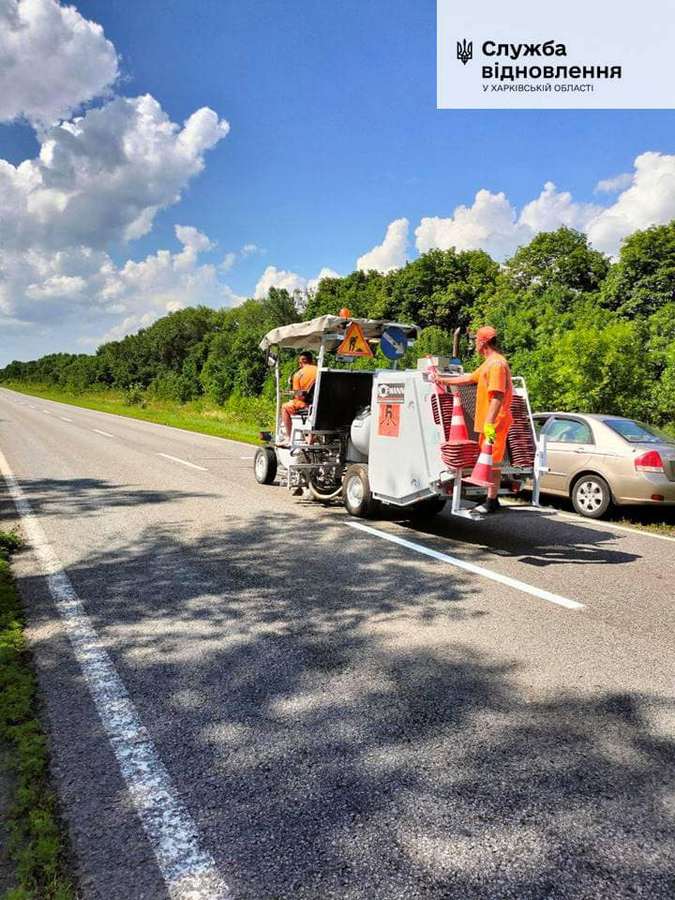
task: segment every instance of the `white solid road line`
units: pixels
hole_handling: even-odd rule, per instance
[[[111,438],[115,436],[107,432],[97,429],[92,429],[92,431],[100,435],[105,436]]]
[[[204,467],[200,466],[183,459],[176,457],[166,453],[158,452],[157,455],[186,466],[197,470],[204,471],[209,471]]]
[[[575,610],[583,609],[584,605],[576,601],[553,593],[483,567],[443,553],[383,531],[370,527],[358,522],[347,521],[345,524],[351,527],[383,539],[464,570],[507,586],[536,597],[566,608]]]
[[[6,459],[0,450],[0,469],[24,526],[28,538],[47,580],[47,584],[114,752],[132,801],[143,825],[172,900],[230,900],[231,894],[217,870],[213,857],[200,847],[197,829],[188,811],[177,795],[171,779],[138,715],[137,711],[98,636],[60,561],[33,512]]]

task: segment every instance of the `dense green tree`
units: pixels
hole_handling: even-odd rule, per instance
[[[527,245],[520,248],[505,264],[505,273],[511,286],[520,292],[530,292],[541,295],[557,287],[559,302],[584,293],[594,293],[599,289],[609,270],[609,260],[605,255],[591,248],[585,235],[566,227],[562,227],[555,231],[540,233]]]
[[[675,221],[667,225],[657,226],[635,233],[626,239],[621,248],[619,259],[612,268],[602,288],[601,297],[606,306],[628,317],[639,315],[648,316],[675,300]]]

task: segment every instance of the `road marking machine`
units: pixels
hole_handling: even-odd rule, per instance
[[[308,321],[278,327],[267,334],[260,344],[276,374],[276,418],[274,435],[266,434],[266,444],[255,452],[254,473],[258,483],[271,484],[278,478],[295,494],[308,494],[320,503],[341,498],[350,515],[372,518],[383,505],[399,508],[411,516],[433,516],[448,504],[452,515],[478,519],[472,509],[486,491],[471,483],[473,459],[451,439],[453,410],[464,409],[469,443],[477,449],[478,436],[473,430],[476,385],[454,388],[452,393],[430,380],[432,369],[444,374],[463,374],[459,361],[438,357],[419,358],[415,369],[397,369],[397,361],[414,343],[420,329],[416,326],[386,321],[352,318],[345,309],[340,316],[327,315]],[[525,480],[532,483],[534,505],[538,505],[538,483],[545,466],[545,442],[537,443],[525,380],[514,376],[514,422],[507,443],[507,454],[502,464],[502,493],[517,493]],[[291,437],[280,439],[282,393],[280,379],[281,352],[287,350],[318,352],[318,370],[311,405],[292,417]],[[330,357],[343,362],[367,355],[379,344],[391,362],[391,368],[375,369],[329,367]]]

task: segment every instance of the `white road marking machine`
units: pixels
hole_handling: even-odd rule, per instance
[[[259,483],[272,484],[279,473],[282,483],[297,495],[307,491],[316,501],[328,502],[340,497],[350,515],[373,518],[382,505],[397,507],[410,516],[431,516],[443,509],[449,499],[451,514],[472,518],[473,498],[486,492],[467,483],[468,470],[448,468],[440,452],[449,432],[452,404],[429,378],[430,366],[435,366],[440,372],[462,374],[462,367],[443,358],[419,359],[417,369],[381,369],[329,368],[326,358],[340,347],[354,322],[370,345],[377,345],[385,332],[404,336],[410,347],[419,333],[418,326],[327,315],[308,321],[275,328],[259,344],[276,370],[276,411],[275,434],[255,453],[254,474]],[[281,420],[280,351],[289,349],[318,351],[318,374],[310,407],[300,415],[293,416],[290,441],[277,441]],[[502,467],[502,493],[508,493],[527,478],[533,482],[533,503],[538,503],[538,478],[545,469],[545,447],[537,444],[525,381],[514,376],[514,395],[522,398],[536,455],[532,466],[514,466],[507,456]],[[476,386],[470,385],[460,389],[471,437]]]

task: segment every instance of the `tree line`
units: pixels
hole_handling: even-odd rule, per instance
[[[95,354],[51,354],[30,362],[14,361],[0,371],[0,381],[49,385],[72,393],[107,388],[123,390],[129,398],[152,397],[182,402],[204,398],[221,406],[232,398],[271,395],[270,374],[257,343],[272,327],[349,308],[353,315],[416,323],[424,328],[410,359],[426,353],[450,353],[454,328],[470,329],[489,322],[496,327],[515,374],[525,376],[535,408],[622,414],[670,427],[675,420],[675,222],[634,233],[625,241],[615,262],[589,246],[585,235],[567,228],[540,234],[501,265],[483,251],[433,250],[388,274],[356,271],[342,278],[324,278],[314,291],[296,297],[274,287],[264,300],[251,299],[236,307],[216,310],[200,306],[171,313],[136,334],[101,345]]]

